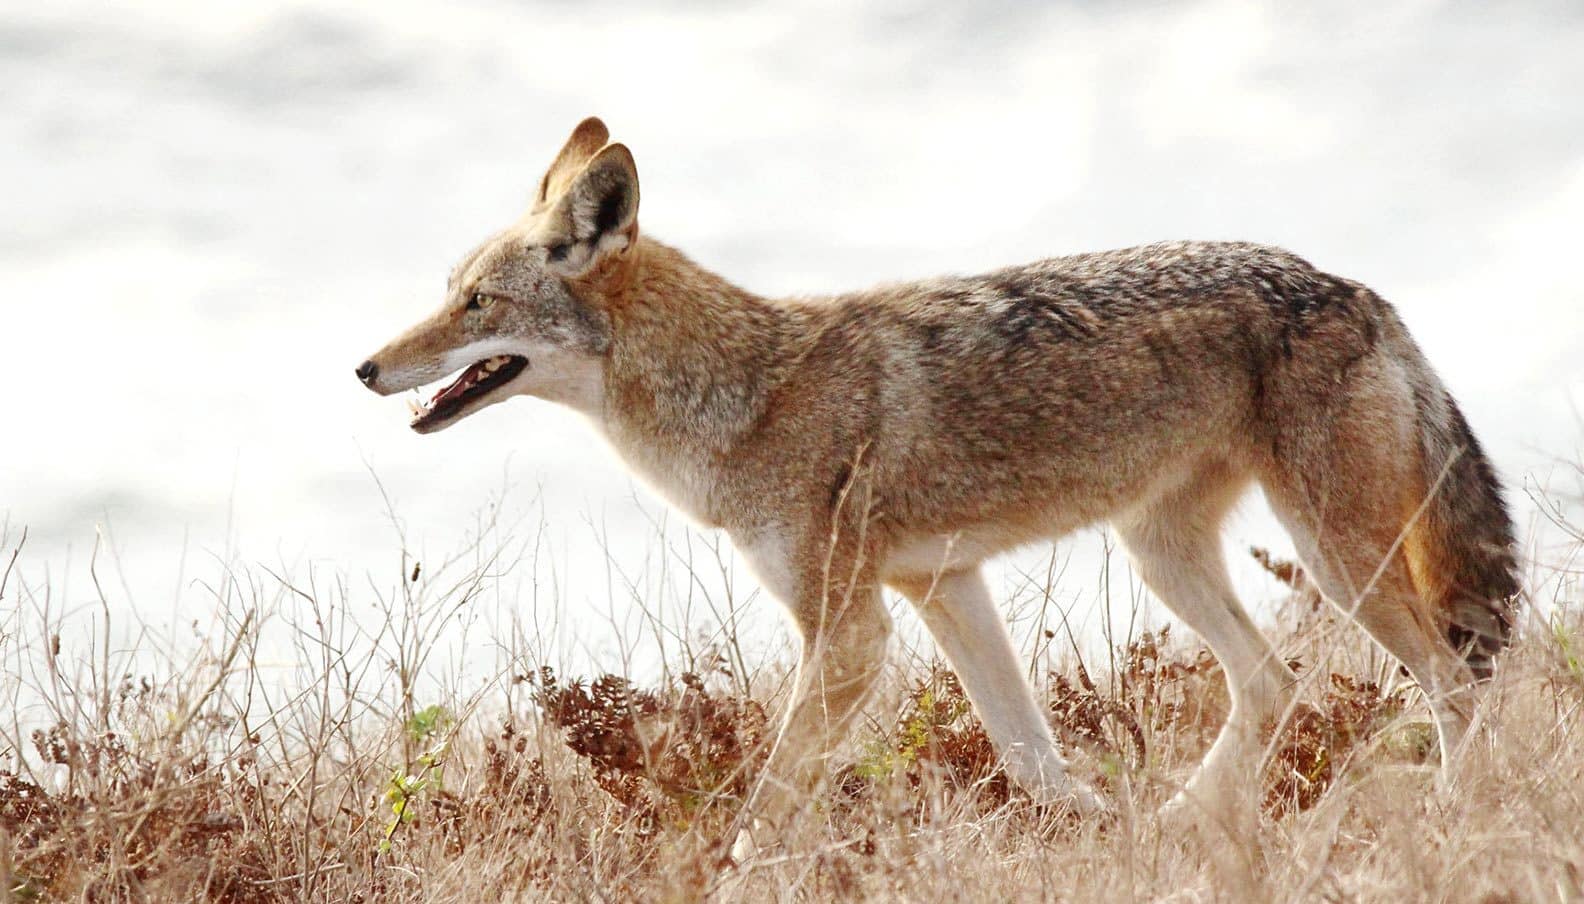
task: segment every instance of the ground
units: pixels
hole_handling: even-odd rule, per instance
[[[472,694],[424,700],[414,690],[421,650],[368,664],[328,642],[336,627],[329,617],[297,626],[324,658],[316,680],[283,697],[267,693],[267,669],[253,659],[256,619],[242,612],[197,660],[145,678],[86,661],[67,664],[45,614],[16,614],[5,641],[37,640],[7,663],[27,663],[47,718],[33,727],[11,719],[0,769],[0,874],[12,900],[196,900],[249,901],[702,900],[1207,900],[1486,901],[1579,900],[1584,877],[1584,613],[1575,597],[1531,614],[1486,691],[1478,727],[1464,756],[1443,773],[1419,691],[1371,646],[1299,588],[1269,628],[1304,680],[1307,706],[1249,770],[1262,802],[1243,824],[1165,822],[1155,814],[1207,747],[1226,712],[1220,669],[1195,640],[1162,630],[1133,637],[1086,663],[1069,654],[1041,679],[1053,724],[1080,771],[1119,802],[1115,820],[1083,820],[1034,807],[1007,783],[951,672],[940,663],[900,654],[862,724],[838,753],[830,786],[776,845],[739,864],[728,856],[744,793],[770,739],[785,674],[771,664],[746,675],[740,657],[718,644],[699,647],[650,680],[567,677],[531,662]]]

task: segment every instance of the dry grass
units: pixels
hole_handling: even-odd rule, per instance
[[[733,867],[726,855],[748,785],[773,733],[773,675],[742,675],[742,656],[716,648],[686,656],[675,676],[640,686],[619,675],[570,680],[520,654],[518,668],[466,696],[422,682],[438,623],[486,582],[487,567],[428,596],[402,590],[379,630],[351,630],[326,593],[281,583],[294,601],[298,681],[288,694],[261,676],[259,615],[244,588],[216,589],[229,614],[192,659],[171,657],[146,677],[104,631],[77,662],[64,653],[47,593],[11,580],[5,668],[40,701],[0,731],[0,879],[9,900],[433,901],[526,900],[1012,900],[1579,900],[1584,868],[1584,612],[1566,599],[1524,633],[1491,685],[1471,750],[1438,784],[1432,731],[1415,689],[1371,652],[1299,591],[1277,619],[1282,648],[1305,676],[1310,706],[1272,746],[1260,776],[1265,806],[1247,826],[1174,829],[1152,815],[1206,749],[1226,712],[1220,672],[1206,652],[1163,630],[1123,642],[1103,670],[1071,658],[1044,678],[1052,720],[1081,770],[1122,802],[1116,822],[1086,823],[1029,806],[1000,773],[986,738],[949,670],[924,660],[902,664],[840,756],[830,788],[775,852]]]

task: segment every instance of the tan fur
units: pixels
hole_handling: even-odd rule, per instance
[[[805,801],[879,673],[891,626],[879,592],[887,584],[909,597],[951,661],[1015,778],[1035,795],[1092,811],[1106,805],[1066,771],[977,570],[984,558],[1104,519],[1114,524],[1153,591],[1210,645],[1227,670],[1233,713],[1184,800],[1222,801],[1246,785],[1244,769],[1258,750],[1260,728],[1287,710],[1294,680],[1233,596],[1218,541],[1221,519],[1245,487],[1260,482],[1324,594],[1355,617],[1426,686],[1450,758],[1467,723],[1471,673],[1447,639],[1470,624],[1446,608],[1454,595],[1504,630],[1511,541],[1498,493],[1470,433],[1388,305],[1363,286],[1323,273],[1281,250],[1234,243],[1178,243],[1056,259],[980,276],[898,284],[829,298],[765,299],[739,288],[637,230],[637,168],[596,119],[583,122],[555,160],[529,215],[463,260],[442,311],[365,362],[359,376],[381,393],[407,389],[458,367],[457,348],[527,358],[524,373],[419,428],[438,429],[516,393],[578,400],[630,467],[697,522],[726,530],[770,591],[787,606],[803,640],[796,689],[754,806],[761,841]],[[467,307],[483,293],[501,300],[480,311]]]

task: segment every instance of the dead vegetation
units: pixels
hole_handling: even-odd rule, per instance
[[[532,662],[484,692],[424,698],[417,648],[430,641],[424,614],[448,601],[411,592],[360,654],[384,668],[360,668],[329,605],[316,605],[301,647],[311,680],[284,698],[261,685],[256,618],[235,617],[192,658],[162,674],[116,673],[119,662],[104,658],[69,670],[49,611],[21,606],[5,628],[8,669],[43,675],[38,702],[0,731],[0,876],[6,900],[275,901],[904,899],[1199,900],[1577,900],[1584,861],[1584,619],[1568,599],[1523,636],[1492,684],[1475,746],[1438,786],[1434,735],[1414,687],[1306,599],[1296,573],[1297,593],[1277,618],[1283,647],[1306,683],[1306,705],[1271,744],[1260,776],[1265,807],[1251,827],[1180,830],[1152,816],[1201,756],[1227,713],[1221,672],[1208,652],[1162,628],[1119,643],[1105,668],[1073,658],[1045,671],[1044,689],[1053,726],[1083,773],[1123,803],[1117,822],[1088,824],[1031,806],[1008,782],[954,675],[939,662],[904,663],[842,753],[829,787],[782,845],[758,862],[733,866],[726,854],[751,782],[774,738],[772,683],[713,666],[645,682],[610,674],[579,680]]]

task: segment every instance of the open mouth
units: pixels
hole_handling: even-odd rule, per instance
[[[503,354],[473,364],[464,370],[450,383],[436,393],[426,404],[412,403],[414,417],[409,426],[419,432],[428,432],[442,425],[462,412],[472,402],[484,397],[512,380],[524,371],[530,363],[526,357]]]

